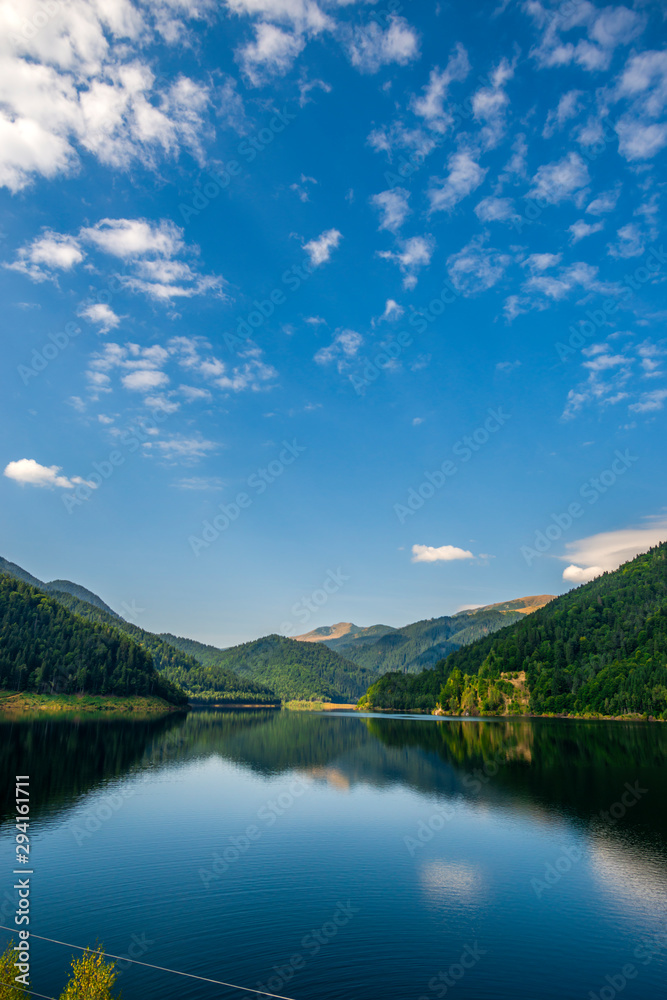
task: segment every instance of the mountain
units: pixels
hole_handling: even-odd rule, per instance
[[[7,573],[11,576],[40,589],[45,589],[45,584],[41,581],[30,574],[21,567],[1,557],[0,558],[0,573]]]
[[[360,703],[360,707],[433,711],[439,703],[446,714],[513,714],[526,708],[535,714],[643,715],[667,719],[667,543],[663,543],[616,569],[559,597],[510,626],[451,653],[433,669],[412,677],[390,672],[373,684]]]
[[[45,584],[43,589],[51,593],[66,593],[78,599],[94,606],[107,613],[115,619],[120,620],[120,616],[115,613],[104,601],[95,594],[84,587],[66,580],[55,580]]]
[[[205,665],[196,658],[165,641],[164,637],[145,630],[74,596],[70,593],[54,591],[53,596],[72,612],[88,620],[112,625],[127,635],[149,652],[158,671],[170,681],[181,686],[193,703],[262,704],[273,706],[279,701],[274,692],[262,684],[243,678],[219,665]]]
[[[167,633],[162,633],[158,637],[175,648],[192,657],[205,666],[215,666],[219,661],[221,654],[225,652],[224,648],[217,647],[184,637],[180,637]]]
[[[5,690],[147,696],[158,696],[173,704],[184,704],[188,699],[180,689],[158,674],[149,653],[117,629],[107,625],[89,622],[70,612],[54,597],[14,576],[2,572],[0,579],[0,684]]]
[[[433,665],[454,650],[532,613],[553,599],[551,594],[520,598],[479,608],[466,609],[454,615],[420,621],[398,629],[383,625],[361,628],[350,623],[339,623],[333,626],[324,626],[295,639],[302,642],[321,642],[357,664],[377,673],[389,671],[416,673]]]
[[[86,588],[66,580],[57,580],[46,583],[33,576],[18,565],[0,557],[0,573],[4,572],[46,592],[66,592],[107,612],[115,618],[119,617],[102,599]]]
[[[348,622],[342,622],[331,626],[323,626],[315,629],[305,634],[293,637],[295,641],[306,642],[322,642],[331,648],[337,650],[343,647],[366,645],[371,644],[383,636],[396,630],[392,627],[384,625],[376,625],[368,627],[360,627]]]
[[[211,668],[167,642],[164,638],[147,631],[123,619],[114,612],[95,594],[83,587],[68,581],[53,581],[49,584],[43,584],[16,564],[0,558],[0,570],[10,573],[12,577],[29,582],[33,581],[40,590],[49,592],[54,599],[71,613],[93,623],[115,629],[123,633],[148,653],[157,671],[169,681],[180,686],[193,702],[261,704],[274,705],[278,703],[275,693],[264,685],[239,676],[222,667]],[[0,649],[5,640],[0,639]]]
[[[240,676],[268,686],[284,700],[315,699],[336,702],[356,701],[375,677],[370,671],[351,662],[321,643],[305,643],[277,635],[271,635],[214,653],[215,647],[203,646],[208,662],[232,670]],[[192,640],[183,640],[170,636],[171,642],[193,651],[193,655],[202,655]]]

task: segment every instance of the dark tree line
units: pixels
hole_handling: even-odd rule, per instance
[[[89,622],[69,611],[55,598],[7,574],[0,574],[0,685],[4,690],[64,693],[159,696],[176,705],[187,701],[183,692],[156,672],[150,653],[121,632],[105,624]]]

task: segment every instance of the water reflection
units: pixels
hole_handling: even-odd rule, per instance
[[[194,760],[217,756],[265,777],[295,770],[344,793],[362,782],[382,789],[398,784],[451,803],[472,802],[479,808],[503,805],[551,823],[561,818],[581,824],[603,844],[622,841],[628,832],[664,846],[667,727],[658,724],[581,722],[568,720],[476,721],[407,720],[388,717],[356,717],[270,711],[203,710],[151,720],[73,720],[57,718],[0,722],[0,756],[6,773],[30,773],[33,819],[43,810],[53,814],[104,783],[137,773],[178,766]],[[14,813],[10,789],[3,788],[2,818]],[[633,803],[628,808],[617,808],[621,800]],[[640,789],[632,798],[627,787]]]

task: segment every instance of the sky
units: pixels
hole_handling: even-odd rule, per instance
[[[226,646],[271,633],[295,635],[334,621],[395,625],[527,595],[563,593],[667,537],[665,438],[667,245],[663,230],[667,145],[667,11],[660,1],[611,6],[586,0],[420,3],[415,0],[5,0],[0,5],[0,299],[2,306],[0,553],[44,580],[67,578],[88,587],[136,625]]]

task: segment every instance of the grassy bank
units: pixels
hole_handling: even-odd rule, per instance
[[[91,714],[150,715],[182,710],[176,708],[160,698],[146,696],[126,697],[91,695],[38,694],[31,692],[1,692],[0,697],[0,713],[7,715],[20,715],[38,713],[50,713]]]
[[[345,710],[355,710],[356,704],[339,704],[330,702],[301,700],[294,700],[283,703],[283,707],[289,710],[300,711],[322,711]]]

